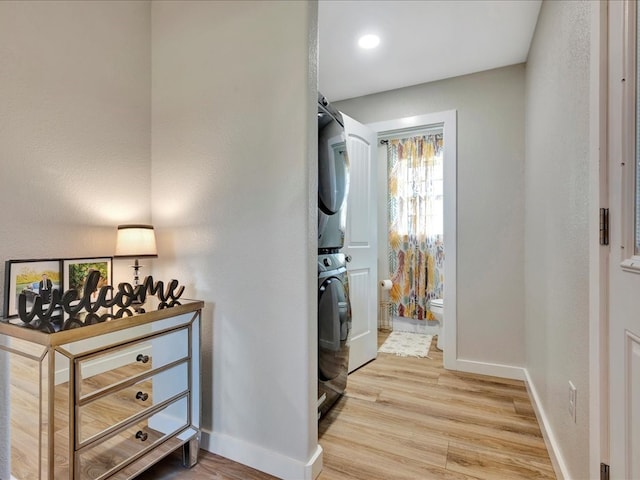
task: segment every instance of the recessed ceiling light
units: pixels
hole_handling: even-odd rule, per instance
[[[377,35],[370,34],[360,37],[358,42],[359,46],[364,49],[370,49],[374,48],[378,46],[380,42],[380,39]]]

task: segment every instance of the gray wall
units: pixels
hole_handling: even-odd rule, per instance
[[[146,2],[75,1],[45,2],[0,2],[0,113],[0,165],[2,182],[0,193],[0,258],[46,258],[112,255],[115,243],[115,227],[118,223],[148,221],[150,217],[150,29],[149,6]],[[4,264],[0,263],[0,281],[4,279]]]
[[[0,2],[0,86],[0,259],[112,256],[117,224],[154,222],[157,227],[159,258],[142,273],[166,280],[176,278],[187,287],[185,296],[205,300],[203,343],[204,357],[203,418],[208,448],[282,478],[310,478],[321,462],[317,444],[316,395],[316,193],[316,169],[311,167],[317,149],[315,116],[316,86],[317,5],[313,2],[258,2],[35,1],[31,2]],[[130,279],[129,261],[115,262],[115,282]],[[0,262],[0,291],[4,277]],[[6,376],[0,364],[0,380]]]
[[[588,248],[589,120],[590,2],[576,2],[543,2],[527,65],[526,80],[526,141],[525,292],[527,367],[572,478],[588,478],[588,438],[589,414],[588,410],[589,254]],[[568,411],[568,384],[570,380],[577,386],[577,423],[573,423]]]
[[[115,245],[115,227],[118,223],[150,221],[150,19],[148,2],[83,2],[1,2],[0,8],[0,220],[0,291],[4,291],[4,261],[9,259],[111,256]],[[0,477],[9,479],[6,462],[8,451],[0,437]],[[8,418],[5,408],[7,388],[0,387],[1,393],[0,422]],[[0,364],[0,385],[6,381],[7,367]],[[0,426],[3,436],[8,430]],[[5,298],[0,298],[1,311]]]
[[[206,300],[204,422],[214,448],[249,464],[294,478],[315,455],[314,384],[315,315],[314,256],[315,177],[307,162],[315,148],[312,120],[315,79],[315,5],[304,2],[255,2],[249,9],[225,2],[117,2],[0,2],[0,139],[0,259],[110,255],[113,251],[117,223],[151,221],[151,199],[162,255],[153,268],[158,278],[177,278],[187,285],[188,295]],[[588,477],[587,346],[587,211],[589,2],[544,2],[527,69],[520,65],[340,102],[338,108],[364,123],[452,109],[458,110],[458,352],[459,358],[527,367],[574,479]],[[565,403],[569,379],[578,386],[578,424],[570,423]],[[4,265],[0,262],[0,286],[4,289]],[[524,171],[525,117],[527,165]],[[283,297],[282,282],[291,288]],[[268,34],[271,42],[257,41]]]
[[[458,358],[468,360],[515,366],[524,366],[524,275],[523,271],[524,223],[523,171],[524,167],[524,64],[507,67],[334,103],[337,108],[363,124],[453,109],[457,110],[458,162],[457,192],[458,196],[457,307],[457,337]],[[381,251],[381,262],[385,262],[386,252]]]
[[[158,228],[159,250],[163,253],[153,268],[160,278],[178,277],[188,283],[188,294],[207,302],[203,317],[204,383],[203,387],[205,448],[284,478],[309,478],[311,467],[306,466],[317,452],[316,274],[316,182],[317,128],[315,118],[316,86],[316,3],[279,1],[227,2],[168,2],[153,2],[152,174],[154,223]]]
[[[10,363],[9,356],[4,350],[0,350],[0,445],[0,479],[10,478],[11,450],[10,440],[11,436],[10,427],[10,370]],[[6,344],[6,339],[0,339],[0,345]]]

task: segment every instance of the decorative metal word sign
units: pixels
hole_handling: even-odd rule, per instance
[[[165,290],[163,281],[154,282],[151,276],[146,277],[143,283],[135,287],[128,283],[120,283],[116,291],[110,284],[97,289],[100,278],[100,272],[96,270],[91,270],[86,278],[82,297],[78,299],[78,292],[75,288],[68,290],[62,294],[55,288],[51,293],[51,302],[44,310],[41,296],[36,296],[31,310],[27,312],[27,296],[23,293],[19,294],[18,305],[19,318],[30,327],[50,333],[57,331],[89,325],[144,312],[141,306],[146,300],[147,295],[156,295],[160,301],[158,309],[168,308],[181,304],[178,300],[184,291],[184,286],[178,287],[178,280],[172,279]],[[61,311],[68,317],[60,326]],[[92,302],[91,295],[97,291],[96,299]],[[109,309],[109,313],[98,314],[103,309]],[[82,314],[83,320],[78,319]]]

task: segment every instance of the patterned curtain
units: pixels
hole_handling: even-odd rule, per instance
[[[443,247],[443,140],[442,132],[388,141],[388,154],[389,268],[393,285],[390,293],[391,313],[397,316],[422,320],[428,319],[427,301],[431,298],[442,298],[444,253]]]

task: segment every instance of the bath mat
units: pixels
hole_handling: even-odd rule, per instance
[[[432,339],[432,335],[422,334],[410,332],[396,331],[392,331],[390,335],[379,349],[378,352],[383,353],[389,353],[404,357],[423,357],[430,358],[428,355],[430,346]]]

